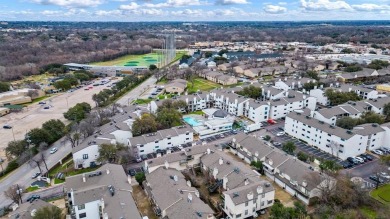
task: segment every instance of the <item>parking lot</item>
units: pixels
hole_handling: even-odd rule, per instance
[[[276,135],[277,133],[282,131],[282,130],[278,128],[274,128],[269,130],[270,133],[274,136],[273,140],[277,142],[281,143],[281,145],[276,147],[281,148],[282,148],[283,143],[290,141],[291,141],[296,145],[297,149],[309,155],[313,156],[319,160],[324,159],[328,160],[332,160],[340,164],[341,160],[338,158],[320,150],[306,144],[286,134],[282,136],[276,136]]]

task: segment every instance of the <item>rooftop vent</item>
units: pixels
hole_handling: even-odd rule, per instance
[[[238,192],[234,192],[233,194],[233,198],[240,196],[239,195],[239,193]]]
[[[372,127],[378,127],[378,124],[372,124]]]
[[[266,184],[265,182],[265,187],[270,187],[271,185],[271,184],[267,182]]]
[[[349,134],[353,134],[351,130],[349,130],[345,131]]]
[[[324,122],[323,121],[319,121],[320,124],[324,124]]]
[[[234,170],[234,172],[238,174],[240,171],[241,170],[237,167],[235,167]]]

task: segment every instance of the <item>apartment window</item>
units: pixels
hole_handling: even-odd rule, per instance
[[[81,204],[83,205],[78,205],[78,210],[82,210],[85,209],[85,204]]]
[[[248,206],[248,201],[246,201],[245,204],[245,206]]]
[[[83,156],[83,159],[88,159],[88,154],[83,154],[82,158]]]
[[[166,138],[169,140],[172,138],[170,137]]]
[[[140,145],[141,148],[145,146],[144,145]]]
[[[265,194],[262,194],[262,198],[266,197],[265,196]]]
[[[263,205],[265,204],[263,200],[261,203],[261,206],[265,206]]]
[[[189,138],[186,138],[186,140],[189,140]]]
[[[344,145],[340,144],[340,147],[344,147]]]
[[[159,146],[155,146],[155,148],[159,148]]]
[[[186,133],[186,135],[189,135],[189,133]]]
[[[237,214],[236,217],[236,218],[240,218],[241,216],[241,214]]]
[[[140,150],[140,152],[144,152],[144,150]]]
[[[272,203],[273,201],[274,200],[269,200],[267,203],[268,205]]]
[[[79,213],[79,218],[86,218],[86,213],[81,213],[80,215]]]
[[[256,199],[253,199],[253,204],[257,203],[256,202]]]
[[[248,210],[245,210],[245,215],[248,215]]]
[[[171,144],[171,142],[168,142],[168,144]]]

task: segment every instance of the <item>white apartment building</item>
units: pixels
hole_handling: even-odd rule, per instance
[[[253,100],[253,99],[248,100],[250,101],[245,102],[244,107],[244,116],[256,123],[259,123],[267,120],[269,116],[269,111],[270,109],[269,102]]]
[[[127,176],[122,166],[113,164],[106,164],[95,171],[68,177],[66,179],[65,186],[64,186],[67,193],[67,199],[68,203],[71,208],[71,216],[76,219],[99,218],[107,219],[110,218],[128,218],[141,219],[141,216],[137,208],[132,196],[131,178]]]
[[[307,108],[311,110],[315,110],[316,106],[316,101],[314,97],[312,97],[308,96],[296,91],[291,90],[287,92],[286,92],[284,97],[278,99],[274,99],[270,101],[270,107],[271,105],[269,116],[270,119],[278,119],[283,118],[289,113],[295,110]]]
[[[182,125],[184,126],[179,126],[168,129],[161,130],[154,133],[146,134],[128,139],[128,145],[134,154],[135,156],[139,156],[144,155],[162,150],[173,147],[173,146],[177,146],[188,143],[193,141],[194,130],[188,125]]]
[[[301,78],[297,79],[278,79],[280,80],[275,82],[275,87],[279,89],[281,89],[285,91],[298,89],[302,88],[304,84],[312,82],[316,82],[316,80],[309,78]]]
[[[214,102],[214,107],[227,111],[229,114],[237,116],[242,116],[244,113],[244,103],[250,100],[250,98],[246,98],[237,94],[233,93],[224,92],[220,90],[215,90],[210,93],[212,95]]]
[[[367,142],[368,138],[349,130],[346,130],[336,126],[327,124],[324,122],[311,117],[308,115],[304,115],[299,112],[292,112],[286,116],[285,123],[285,132],[291,136],[302,140],[308,143],[308,145],[315,146],[328,153],[338,157],[343,160],[349,157],[357,156],[365,152],[367,148]]]
[[[317,111],[312,111],[311,114],[312,117],[319,120],[332,125],[336,125],[337,118],[338,119],[344,117],[359,118],[366,111],[368,111],[367,105],[363,102],[350,102],[348,103],[339,105],[334,107],[321,109]]]
[[[111,144],[116,144],[116,140],[101,139],[97,139],[92,136],[83,141],[82,144],[72,148],[72,155],[74,163],[74,168],[76,169],[92,167],[98,165],[97,159],[99,156],[99,145],[104,143]]]
[[[272,206],[274,202],[275,191],[273,187],[269,182],[265,181],[259,181],[251,183],[248,182],[243,186],[230,190],[223,192],[224,200],[224,207],[223,209],[230,219],[236,219],[247,218],[253,216],[258,215],[256,212],[267,208]]]

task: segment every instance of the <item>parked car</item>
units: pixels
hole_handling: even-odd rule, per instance
[[[366,158],[368,161],[372,161],[373,159],[374,158],[370,155],[366,154],[363,154],[359,156]]]
[[[365,162],[363,158],[359,157],[354,157],[354,159],[361,163],[364,163]]]
[[[34,179],[40,175],[41,175],[41,172],[37,172],[32,175],[32,179]]]
[[[380,176],[381,177],[388,180],[390,179],[390,175],[389,174],[385,172],[382,172],[379,174]]]
[[[284,132],[284,127],[279,127],[278,129]]]
[[[387,154],[390,154],[390,149],[385,147],[382,147],[379,149]]]
[[[45,106],[44,109],[50,109],[50,107],[49,106]]]
[[[383,183],[384,183],[384,180],[379,177],[378,177],[374,175],[373,175],[368,178],[376,182]]]
[[[85,88],[84,90],[89,90],[89,88]]]
[[[384,154],[381,150],[375,149],[377,150],[373,150],[372,153],[379,155],[384,155]]]
[[[348,169],[353,167],[353,165],[349,162],[342,162],[341,164],[344,169]]]
[[[3,126],[4,129],[12,129],[12,126],[6,124],[6,125]]]
[[[136,175],[136,171],[133,169],[129,169],[128,171],[130,176],[135,176]]]
[[[349,157],[348,156],[347,161],[354,165],[357,165],[361,163],[352,157]]]
[[[47,103],[45,102],[39,102],[39,105],[43,105]]]
[[[40,199],[40,195],[32,195],[27,198],[27,202],[33,203],[31,202],[35,201],[33,200]]]
[[[282,144],[278,142],[273,142],[273,145],[276,146],[280,146]]]
[[[50,150],[50,154],[55,154],[53,153],[57,152],[58,149],[55,147]]]
[[[279,132],[275,135],[280,136],[281,136],[285,135],[285,132]]]

